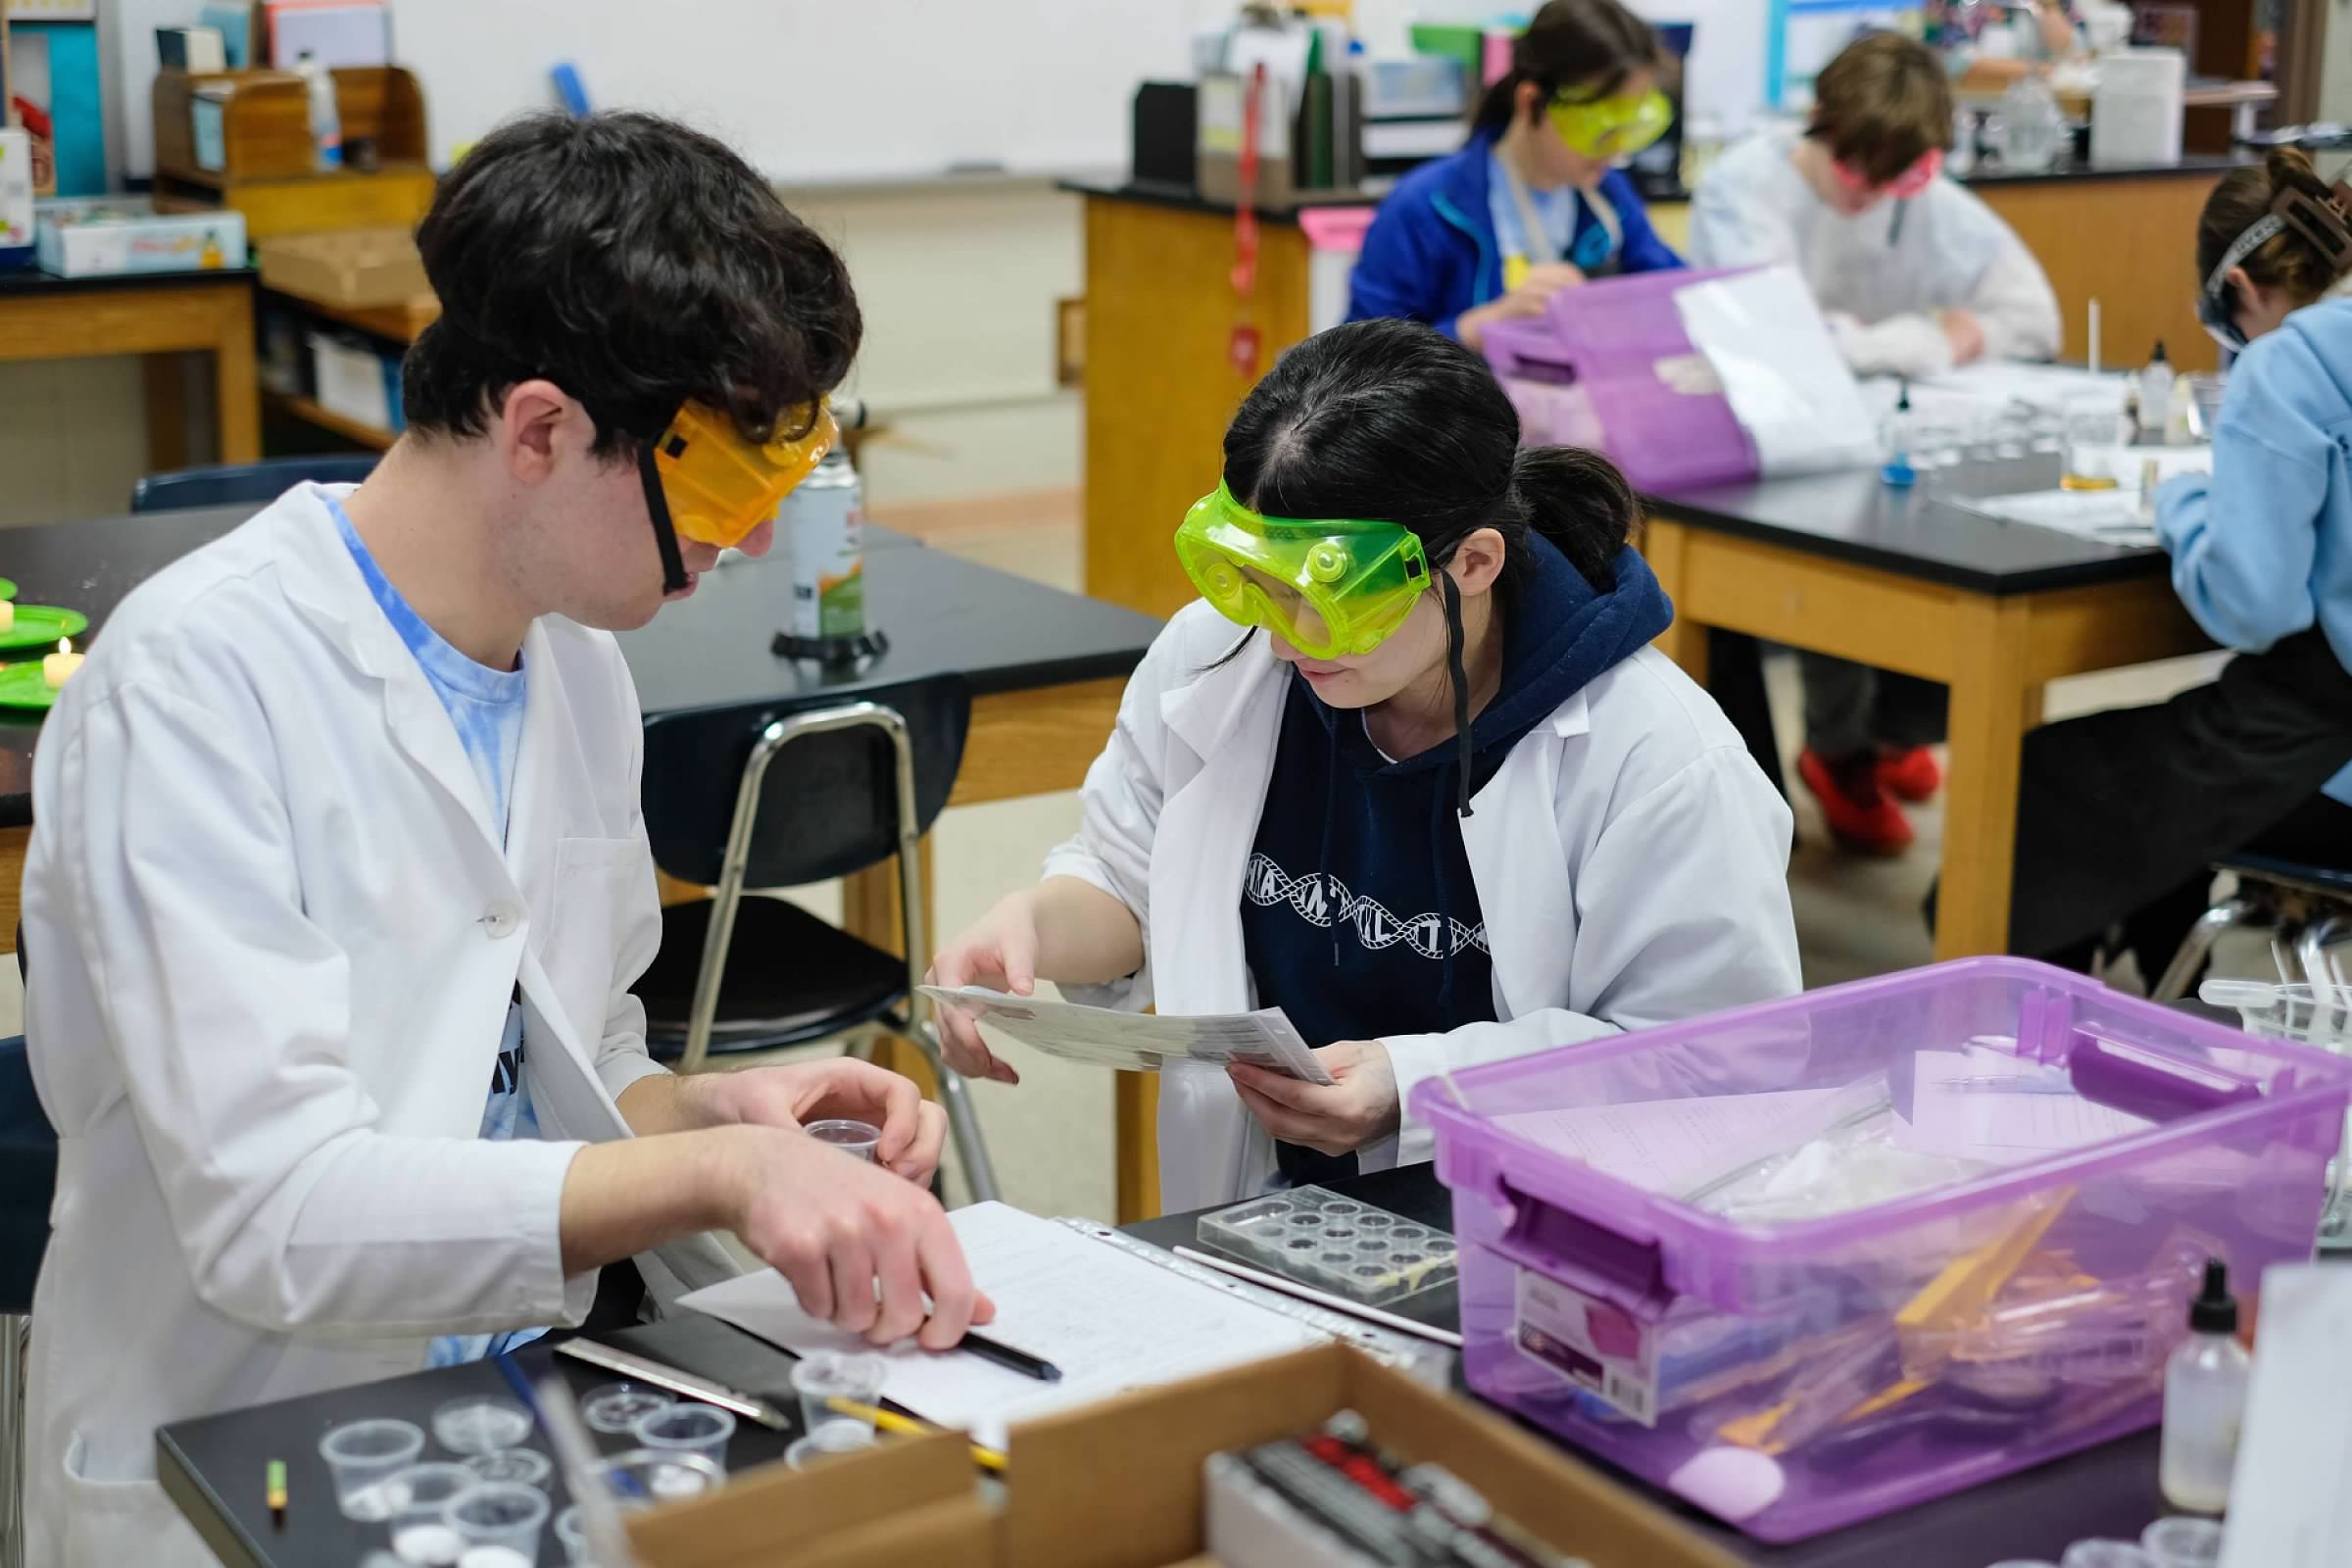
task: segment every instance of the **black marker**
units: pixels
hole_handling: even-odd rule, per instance
[[[977,1333],[967,1331],[956,1348],[971,1353],[1028,1377],[1048,1383],[1057,1383],[1063,1379],[1062,1370],[1052,1362],[988,1339]]]

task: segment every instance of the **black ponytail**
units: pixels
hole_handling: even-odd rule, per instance
[[[1511,70],[1488,87],[1475,115],[1474,129],[1482,134],[1506,131],[1515,114],[1518,87],[1535,82],[1544,103],[1570,89],[1599,97],[1611,96],[1639,70],[1663,71],[1666,59],[1652,27],[1616,0],[1547,0],[1513,46]]]
[[[1524,508],[1527,524],[1553,544],[1587,581],[1603,594],[1615,588],[1615,563],[1637,528],[1641,514],[1639,501],[1626,478],[1608,459],[1591,451],[1566,447],[1521,448],[1515,460],[1512,487],[1516,501]]]

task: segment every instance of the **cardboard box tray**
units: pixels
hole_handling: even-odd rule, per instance
[[[405,306],[414,298],[430,295],[430,286],[411,232],[405,228],[373,228],[281,236],[265,240],[256,247],[264,285],[268,288],[321,305],[351,310]]]
[[[1477,1404],[1428,1388],[1349,1348],[1332,1346],[1126,1396],[1012,1430],[1007,1483],[999,1500],[981,1493],[960,1438],[946,1434],[902,1440],[806,1471],[744,1476],[711,1497],[631,1518],[630,1536],[648,1568],[903,1568],[910,1562],[972,1568],[1202,1568],[1204,1544],[1202,1462],[1207,1456],[1308,1431],[1342,1408],[1361,1413],[1379,1443],[1410,1459],[1439,1461],[1484,1494],[1499,1513],[1564,1552],[1583,1556],[1599,1568],[1739,1568],[1736,1560],[1645,1500]]]

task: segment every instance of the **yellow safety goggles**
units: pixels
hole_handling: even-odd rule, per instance
[[[1664,93],[1654,89],[1639,97],[1621,96],[1581,100],[1554,100],[1546,113],[1555,132],[1572,151],[1589,158],[1612,161],[1631,158],[1654,144],[1672,124],[1673,107]]]
[[[1394,521],[1307,520],[1264,516],[1241,505],[1222,482],[1190,509],[1174,539],[1180,563],[1201,596],[1237,625],[1267,628],[1308,658],[1331,659],[1369,653],[1396,631],[1432,579],[1420,538]]]
[[[640,445],[638,455],[640,479],[663,566],[665,594],[679,593],[688,583],[678,543],[680,537],[720,548],[735,546],[774,514],[778,504],[815,468],[841,438],[830,409],[820,402],[806,432],[761,444],[744,440],[728,414],[695,403],[683,405],[661,435]]]

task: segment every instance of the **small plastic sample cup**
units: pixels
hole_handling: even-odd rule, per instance
[[[2155,1521],[2142,1533],[2140,1544],[2158,1568],[2213,1568],[2220,1560],[2224,1539],[2224,1526],[2214,1519],[2190,1516],[2176,1516]]]
[[[788,1446],[784,1457],[789,1468],[800,1470],[830,1457],[874,1447],[876,1441],[872,1427],[856,1420],[836,1415],[813,1428],[810,1432]]]
[[[590,1391],[581,1402],[582,1416],[593,1431],[615,1435],[628,1433],[643,1416],[675,1404],[677,1400],[674,1395],[652,1386],[624,1381],[604,1385]]]
[[[636,1441],[646,1448],[668,1452],[682,1452],[700,1455],[724,1470],[728,1445],[736,1429],[736,1418],[728,1411],[699,1403],[682,1403],[643,1416],[632,1430]]]
[[[808,1124],[804,1130],[810,1138],[838,1149],[867,1162],[875,1162],[882,1130],[869,1123],[851,1119],[826,1119]]]
[[[530,1448],[508,1448],[469,1456],[463,1464],[480,1482],[499,1482],[542,1486],[553,1471],[553,1462],[547,1455]]]
[[[577,1565],[586,1563],[587,1542],[580,1508],[573,1504],[556,1515],[553,1524],[555,1536],[564,1552],[566,1564]]]
[[[461,1568],[488,1549],[514,1553],[522,1568],[533,1568],[537,1561],[541,1535],[553,1509],[549,1499],[537,1487],[515,1483],[481,1483],[462,1492],[446,1504],[446,1522],[464,1541],[466,1549]],[[474,1568],[512,1568],[506,1563],[481,1562]]]
[[[339,1509],[346,1517],[367,1522],[382,1521],[390,1512],[381,1484],[416,1461],[423,1446],[423,1433],[412,1422],[379,1419],[345,1424],[328,1432],[319,1445],[319,1453],[329,1467]]]
[[[724,1484],[724,1468],[702,1455],[674,1450],[639,1448],[606,1458],[595,1470],[622,1511],[639,1510],[685,1499],[717,1490]]]
[[[480,1482],[462,1464],[434,1462],[409,1466],[382,1484],[393,1551],[401,1560],[426,1568],[456,1568],[466,1543],[444,1517],[450,1501]]]
[[[528,1439],[535,1425],[529,1410],[515,1399],[494,1396],[469,1396],[445,1402],[431,1416],[434,1439],[444,1449],[463,1455],[486,1453],[516,1446]]]
[[[2152,1559],[2140,1545],[2134,1543],[2109,1539],[2088,1539],[2073,1543],[2061,1560],[2061,1568],[2152,1568]]]
[[[846,1415],[830,1406],[836,1398],[869,1406],[878,1405],[887,1373],[887,1363],[880,1355],[819,1352],[801,1358],[792,1369],[791,1383],[800,1400],[804,1434],[811,1434],[830,1421],[855,1420],[870,1432],[873,1421]]]

